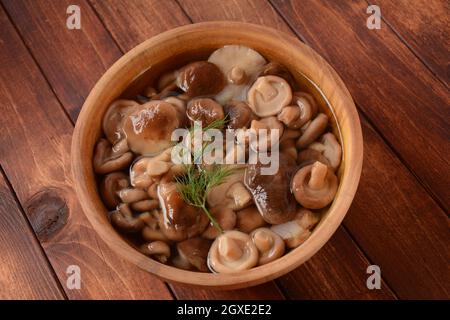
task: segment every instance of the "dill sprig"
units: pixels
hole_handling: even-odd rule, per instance
[[[235,169],[230,167],[226,167],[214,164],[206,168],[200,168],[200,166],[195,165],[203,156],[204,151],[208,144],[208,142],[204,142],[199,150],[194,150],[191,164],[185,164],[185,173],[182,175],[174,178],[177,184],[177,190],[182,198],[187,204],[200,208],[205,213],[212,224],[215,228],[222,232],[222,229],[218,223],[214,218],[208,209],[206,203],[207,194],[212,188],[223,183],[226,179],[229,176],[233,173]],[[222,129],[227,123],[229,118],[227,114],[226,118],[218,119],[202,128],[202,132],[212,129]],[[194,128],[191,128],[189,132],[191,138],[193,137],[193,133]]]

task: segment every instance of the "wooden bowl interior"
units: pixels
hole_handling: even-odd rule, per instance
[[[225,22],[213,22],[190,25],[171,30],[146,41],[126,54],[109,69],[92,90],[83,107],[76,125],[72,146],[72,167],[76,190],[84,211],[96,231],[116,252],[144,269],[169,281],[196,286],[224,289],[231,289],[254,285],[273,279],[292,270],[308,259],[324,245],[338,227],[349,207],[354,195],[360,176],[362,161],[362,137],[358,116],[352,100],[345,86],[331,67],[311,49],[292,37],[264,27],[249,24]],[[340,186],[334,201],[309,239],[302,245],[274,262],[233,275],[201,273],[183,270],[161,264],[141,254],[114,230],[107,218],[107,212],[98,194],[95,176],[92,166],[92,160],[95,143],[101,135],[101,120],[109,104],[119,97],[133,98],[146,86],[154,81],[165,71],[172,70],[188,62],[203,59],[216,49],[227,44],[241,44],[254,48],[269,60],[283,63],[293,74],[301,88],[313,94],[318,101],[322,110],[330,116],[332,129],[342,144],[344,158],[338,173],[340,180]]]

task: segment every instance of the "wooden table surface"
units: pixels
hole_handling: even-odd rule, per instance
[[[375,299],[450,298],[450,235],[449,231],[450,181],[449,20],[449,2],[445,0],[368,0],[381,8],[381,29],[370,30],[366,27],[368,2],[361,0],[348,1],[276,0],[113,0],[1,0],[0,13],[0,131],[0,298],[72,299]],[[328,243],[306,263],[286,276],[257,287],[226,292],[194,289],[165,283],[118,257],[97,235],[85,218],[72,187],[73,183],[70,170],[70,145],[74,122],[89,91],[102,74],[123,54],[141,42],[161,32],[182,25],[209,20],[236,20],[260,24],[293,34],[313,48],[333,66],[347,85],[359,110],[364,136],[364,163],[360,185],[354,201],[342,225]],[[70,30],[66,27],[67,7],[75,3],[81,7],[81,30]],[[381,289],[369,290],[366,285],[368,265],[379,265],[382,277]],[[67,267],[78,264],[81,271],[81,289],[69,289]]]

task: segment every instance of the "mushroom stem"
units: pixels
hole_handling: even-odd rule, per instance
[[[271,237],[267,232],[261,231],[256,231],[254,235],[254,242],[257,248],[262,252],[264,252],[269,251],[273,244],[273,241]]]
[[[316,161],[313,165],[311,171],[311,176],[309,181],[308,184],[311,189],[318,190],[324,187],[326,180],[328,169],[327,165],[323,164],[323,163]]]
[[[219,239],[218,247],[219,251],[219,252],[222,256],[227,258],[229,260],[236,260],[240,258],[243,254],[242,250],[236,242],[235,240],[229,237],[223,237]]]

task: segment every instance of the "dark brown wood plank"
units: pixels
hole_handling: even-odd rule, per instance
[[[443,250],[443,246],[448,245],[448,221],[444,213],[420,185],[412,174],[407,170],[375,131],[371,127],[365,119],[361,118],[365,142],[365,159],[362,178],[354,203],[344,223],[373,263],[381,267],[384,278],[400,297],[409,298],[417,297],[448,296],[448,283],[449,275],[446,261],[448,261],[448,250]],[[180,0],[181,5],[194,21],[211,20],[219,20],[225,14],[215,8],[219,7],[219,2],[186,0]],[[269,4],[258,1],[239,1],[240,11],[247,14],[234,19],[255,22],[251,8],[258,4],[259,11],[266,12],[265,18],[272,9]],[[210,5],[207,10],[201,10],[201,16],[195,16],[197,6],[205,6]],[[235,10],[236,2],[226,1],[228,10]],[[265,25],[279,28],[278,20],[272,24],[266,18]],[[411,281],[407,273],[414,274],[419,280]],[[428,267],[428,263],[438,267],[437,271]],[[290,281],[283,281],[283,285],[294,284]],[[322,34],[319,38],[326,42],[326,37]],[[400,265],[404,272],[396,272]],[[356,280],[360,271],[354,271]],[[428,219],[421,219],[425,213]],[[286,292],[297,292],[293,289]],[[411,251],[411,247],[419,249]],[[341,248],[336,246],[338,253]],[[322,266],[328,266],[325,261]],[[352,264],[351,260],[346,262]]]
[[[55,275],[44,254],[34,234],[15,199],[3,173],[0,168],[0,251],[2,254],[2,262],[0,265],[0,299],[64,299],[64,294]]]
[[[147,298],[170,299],[171,295],[163,282],[121,259],[108,249],[107,245],[100,240],[84,216],[73,189],[70,171],[70,144],[73,127],[63,110],[2,9],[0,10],[1,42],[5,45],[0,48],[0,64],[2,68],[0,75],[0,94],[3,98],[0,125],[2,132],[0,139],[0,162],[36,232],[48,258],[69,298],[74,299],[125,299],[138,299]],[[67,290],[66,285],[67,276],[66,270],[69,265],[79,265],[81,272],[81,290]],[[66,74],[65,70],[60,70],[62,74]],[[44,2],[50,5],[55,2]],[[65,13],[64,7],[61,14]]]
[[[406,164],[448,211],[450,203],[450,169],[448,157],[450,153],[450,97],[447,89],[398,38],[385,24],[380,30],[369,30],[366,26],[366,15],[367,1],[357,1],[273,1],[274,5],[280,10],[294,30],[331,63],[346,83],[355,101],[395,150]]]
[[[393,29],[410,48],[442,81],[448,85],[450,81],[450,68],[449,64],[450,50],[450,29],[450,2],[443,0],[416,0],[413,2],[405,0],[392,1],[382,0],[369,0],[369,3],[378,5],[381,10],[382,17]]]

